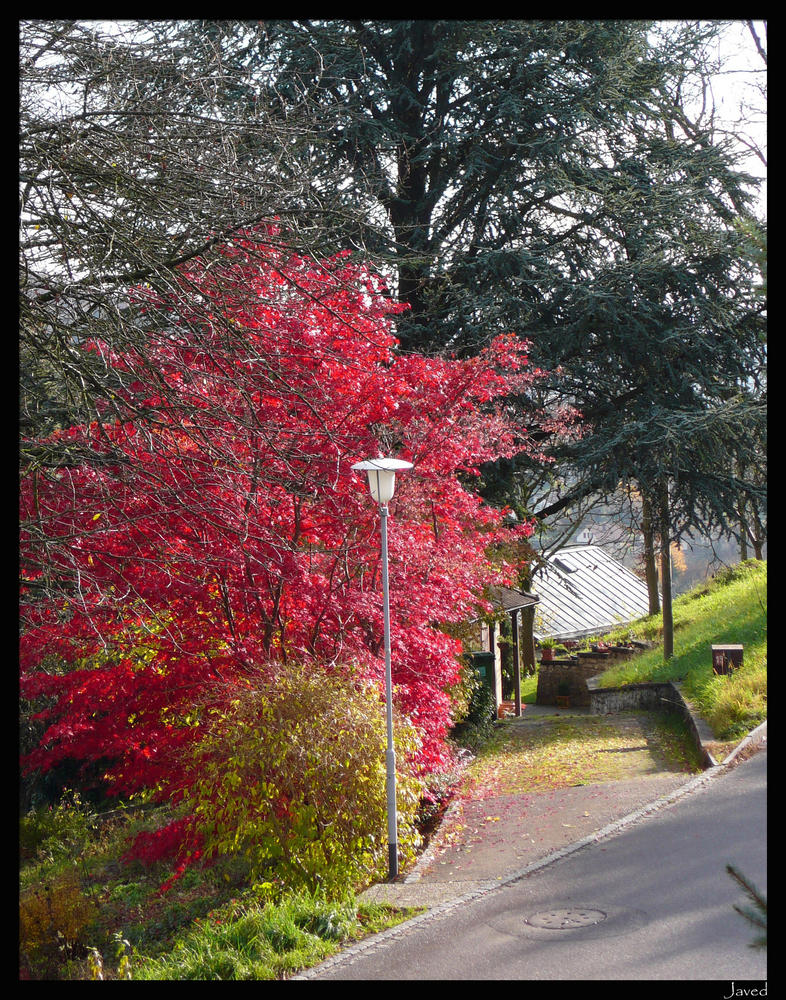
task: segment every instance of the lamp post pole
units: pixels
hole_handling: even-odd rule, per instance
[[[370,491],[373,499],[379,504],[381,541],[385,670],[386,721],[387,737],[386,762],[386,781],[389,877],[391,881],[398,876],[398,860],[397,813],[396,798],[396,762],[393,737],[392,686],[388,563],[388,536],[387,531],[388,503],[392,498],[395,488],[395,471],[412,468],[412,463],[388,458],[379,458],[353,464],[353,470],[367,472]]]
[[[389,874],[390,880],[398,876],[398,849],[396,795],[396,763],[393,736],[391,652],[390,629],[387,522],[388,509],[386,504],[380,504],[380,518],[382,569],[385,666],[386,715],[387,739],[386,762],[386,774]]]

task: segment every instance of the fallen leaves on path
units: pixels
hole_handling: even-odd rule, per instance
[[[627,779],[666,772],[692,772],[700,769],[686,734],[668,720],[644,713],[612,716],[557,716],[547,721],[530,723],[524,720],[509,720],[500,726],[492,739],[468,768],[465,783],[465,794],[476,799],[503,795],[545,791],[549,789]]]

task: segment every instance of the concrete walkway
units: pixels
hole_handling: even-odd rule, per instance
[[[403,873],[396,882],[375,884],[361,895],[363,900],[392,902],[397,905],[437,909],[483,894],[559,859],[654,812],[712,777],[712,773],[733,764],[735,756],[751,743],[766,741],[766,722],[755,731],[723,763],[697,776],[684,773],[662,772],[628,779],[549,790],[541,793],[505,795],[475,800],[462,798],[453,802],[427,848],[412,871]],[[589,715],[589,709],[561,709],[550,706],[526,705],[518,725],[548,725],[548,719],[566,715]]]

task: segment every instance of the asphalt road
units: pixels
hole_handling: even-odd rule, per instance
[[[761,986],[767,975],[767,953],[748,947],[755,931],[732,907],[749,901],[725,870],[730,862],[766,894],[766,748],[705,782],[683,797],[614,834],[533,873],[468,902],[402,925],[310,972],[306,978],[338,980],[720,980],[730,985],[718,988],[718,1000],[747,985]]]

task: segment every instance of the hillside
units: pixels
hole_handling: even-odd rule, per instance
[[[677,598],[674,603],[674,657],[665,664],[660,645],[625,664],[605,671],[599,685],[606,687],[649,681],[679,680],[685,694],[708,722],[719,740],[731,740],[744,735],[767,717],[767,561],[748,560],[726,570]],[[743,644],[743,667],[727,677],[713,674],[710,646],[723,643]],[[658,614],[633,623],[622,634],[658,642],[662,635],[662,617]]]

